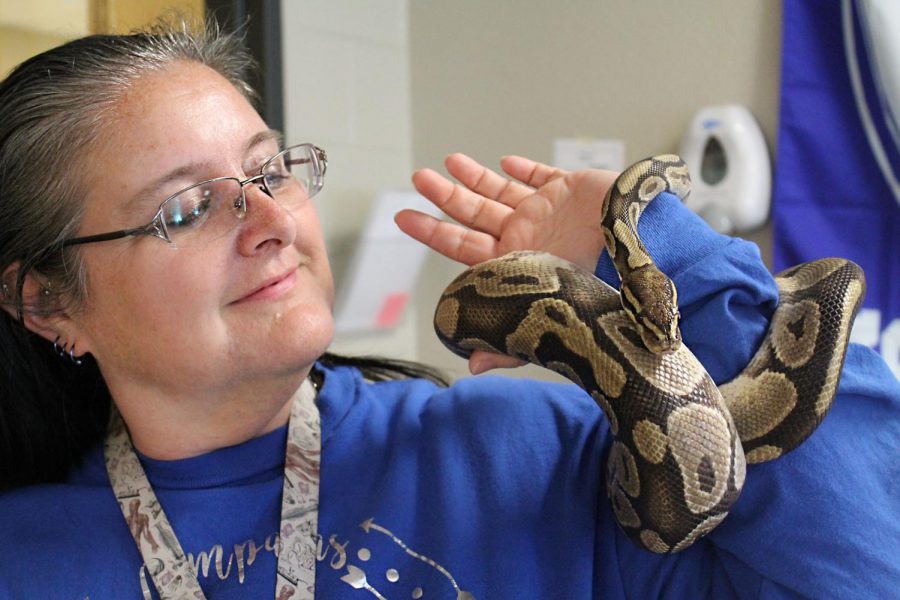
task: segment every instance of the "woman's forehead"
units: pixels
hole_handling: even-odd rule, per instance
[[[118,108],[118,136],[133,143],[151,144],[174,140],[188,140],[196,142],[207,140],[234,139],[236,145],[242,145],[245,140],[241,137],[253,135],[263,127],[263,121],[242,94],[224,77],[208,67],[196,63],[176,62],[165,70],[148,74],[136,80]]]
[[[174,63],[165,70],[143,76],[134,83],[115,109],[115,115],[100,137],[90,162],[104,179],[121,173],[128,181],[118,183],[134,191],[169,172],[191,165],[220,164],[225,168],[240,167],[252,140],[263,141],[259,145],[278,148],[277,134],[271,134],[258,113],[229,81],[213,70],[199,63]]]

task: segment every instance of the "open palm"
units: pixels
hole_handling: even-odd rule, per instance
[[[569,173],[519,156],[503,157],[501,168],[510,178],[504,177],[462,154],[453,154],[444,162],[448,172],[461,183],[454,183],[431,169],[418,170],[412,178],[418,191],[457,222],[446,222],[413,210],[401,211],[396,217],[397,224],[404,232],[443,255],[468,266],[518,250],[539,250],[551,253],[593,271],[603,246],[603,237],[600,227],[602,200],[617,174],[608,171],[588,170]]]

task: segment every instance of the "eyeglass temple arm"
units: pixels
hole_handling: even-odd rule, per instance
[[[157,228],[152,225],[141,227],[94,235],[70,239],[63,242],[62,247],[90,243],[113,240],[135,235],[141,235],[145,234],[159,236],[156,232]]]
[[[317,162],[322,166],[322,173],[324,174],[327,169],[327,156],[324,150],[313,145],[313,152],[315,152]],[[306,158],[298,158],[287,161],[287,164],[294,165],[306,164],[307,163],[314,162],[314,159]]]

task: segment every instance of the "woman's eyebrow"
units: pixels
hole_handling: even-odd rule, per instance
[[[256,134],[249,139],[245,147],[244,152],[245,154],[258,145],[268,141],[275,140],[280,145],[282,141],[282,135],[280,131],[273,129],[267,129]]]
[[[161,203],[164,199],[161,190],[175,180],[186,179],[190,176],[200,177],[200,173],[211,171],[212,166],[209,162],[201,162],[199,163],[192,163],[178,167],[151,182],[136,193],[132,197],[124,206],[126,211],[130,211],[138,204],[149,199],[155,199],[159,196],[157,202]],[[246,154],[255,147],[267,141],[275,140],[280,144],[283,135],[277,130],[273,129],[267,129],[257,133],[250,138],[244,147],[243,154]],[[196,183],[200,182],[199,178]]]
[[[160,203],[166,199],[162,197],[162,189],[172,182],[177,180],[188,179],[191,177],[200,177],[199,173],[209,172],[212,167],[211,163],[201,162],[199,163],[192,163],[178,167],[146,185],[133,195],[128,202],[126,202],[124,208],[129,211],[139,204],[150,199],[153,199]]]

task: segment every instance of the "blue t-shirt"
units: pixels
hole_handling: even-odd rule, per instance
[[[318,399],[322,420],[322,453],[316,586],[318,598],[460,598],[465,591],[477,598],[775,598],[792,597],[887,598],[900,589],[900,385],[878,356],[865,347],[850,346],[835,406],[818,429],[800,448],[772,462],[749,467],[744,491],[729,516],[714,532],[677,556],[658,556],[636,548],[616,526],[604,489],[603,470],[611,435],[601,411],[587,395],[572,385],[483,376],[461,380],[446,390],[420,380],[368,383],[352,368],[325,369],[325,384]],[[245,443],[186,460],[162,461],[141,457],[150,480],[209,598],[273,598],[286,427]],[[142,576],[142,560],[112,494],[99,446],[60,484],[29,487],[0,495],[0,598],[142,598],[142,583],[155,598],[149,577]],[[649,207],[639,227],[648,247],[678,287],[683,339],[719,383],[728,380],[743,368],[760,342],[777,299],[774,286],[753,245],[714,234],[672,197],[661,198]],[[607,257],[602,257],[597,273],[612,283],[617,278]]]

